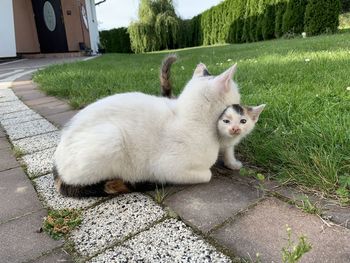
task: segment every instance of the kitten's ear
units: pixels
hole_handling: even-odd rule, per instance
[[[224,87],[224,91],[227,92],[229,91],[231,87],[230,82],[237,69],[237,64],[235,64],[221,74],[215,77],[214,82],[215,82],[215,86]]]
[[[201,77],[205,75],[204,72],[207,71],[208,71],[206,65],[202,63],[199,63],[196,68],[193,74],[193,77]]]
[[[265,104],[261,104],[261,105],[253,107],[249,107],[248,110],[248,114],[254,122],[257,122],[261,113],[265,107],[267,105]]]

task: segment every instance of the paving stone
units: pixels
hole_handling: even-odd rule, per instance
[[[31,114],[29,114],[22,116],[14,118],[8,118],[1,120],[1,124],[6,128],[14,125],[19,124],[30,121],[35,120],[42,119],[42,117],[38,114],[30,110],[27,112],[31,112]]]
[[[52,250],[57,247],[62,245],[62,241],[55,241],[49,237],[46,233],[36,233],[42,225],[43,219],[46,215],[46,211],[41,211],[1,224],[0,225],[0,231],[1,235],[0,244],[0,248],[1,262],[15,263],[31,261],[37,258],[44,253]]]
[[[31,80],[27,81],[20,81],[16,80],[12,85],[12,89],[16,94],[21,91],[25,91],[35,89],[37,89],[37,84]]]
[[[15,100],[15,101],[4,102],[0,104],[0,115],[6,114],[8,113],[15,112],[23,110],[25,110],[29,109],[27,106],[20,101],[19,100]]]
[[[15,95],[11,89],[0,89],[0,102],[12,101],[13,100],[18,100],[17,96]]]
[[[325,218],[329,218],[330,220],[347,228],[350,229],[350,206],[344,207],[339,206],[339,204],[332,202],[328,201],[323,207],[322,205],[322,213]]]
[[[6,137],[3,136],[2,138],[0,135],[0,150],[3,149],[7,149],[11,148],[11,146],[8,141]]]
[[[57,128],[49,122],[44,119],[40,119],[42,120],[36,120],[18,124],[5,126],[4,127],[7,132],[7,133],[12,141],[32,136],[46,133],[51,132],[57,130]]]
[[[42,176],[33,180],[36,186],[37,191],[47,206],[53,209],[76,208],[85,208],[90,206],[94,204],[99,201],[104,200],[101,198],[75,198],[65,197],[60,194],[56,189],[54,185],[53,174],[47,174],[49,175]]]
[[[71,110],[71,108],[67,103],[60,101],[55,101],[57,102],[46,103],[48,104],[36,105],[34,109],[42,115],[45,116],[49,115],[53,115]]]
[[[245,208],[254,202],[259,198],[259,194],[256,189],[240,183],[225,177],[214,177],[208,184],[200,184],[182,191],[173,195],[166,199],[164,203],[171,208],[186,222],[202,231],[207,232],[227,219],[239,211]]]
[[[106,250],[105,252],[91,259],[90,263],[115,262],[136,262],[163,263],[167,262],[171,263],[176,262],[232,262],[229,258],[221,253],[216,251],[217,250],[195,234],[183,223],[174,219],[169,219],[154,226],[146,231],[142,232],[121,245],[111,249]]]
[[[335,226],[331,227],[327,227],[317,216],[305,213],[295,207],[273,198],[270,198],[260,203],[232,222],[213,232],[212,236],[220,243],[232,251],[235,255],[247,258],[249,254],[254,257],[259,252],[262,262],[282,262],[281,253],[282,248],[287,246],[287,240],[286,225],[288,224],[292,230],[293,240],[296,241],[298,236],[305,235],[312,245],[312,250],[304,255],[300,261],[301,262],[350,262],[350,230],[342,227]]]
[[[57,99],[53,97],[46,96],[46,95],[41,93],[42,97],[34,99],[26,100],[28,99],[22,99],[25,104],[30,107],[35,107],[35,106],[44,104],[57,101]]]
[[[8,221],[10,219],[16,217],[21,216],[28,213],[40,210],[42,207],[33,186],[21,168],[16,168],[0,172],[0,222]]]
[[[53,262],[61,263],[72,263],[74,262],[69,254],[65,250],[60,248],[61,249],[56,249],[48,254],[41,257],[37,259],[35,259],[35,263],[55,263]]]
[[[2,171],[17,167],[19,166],[19,164],[15,158],[11,149],[9,148],[3,148],[5,149],[0,149],[0,171]]]
[[[22,162],[26,165],[28,174],[31,178],[49,173],[52,171],[53,163],[53,155],[55,151],[56,148],[51,148],[45,150],[26,155],[22,157]]]
[[[79,111],[74,110],[70,110],[65,112],[52,115],[50,115],[46,116],[48,120],[49,120],[55,124],[60,127],[62,127]]]
[[[53,132],[47,133],[18,140],[13,141],[13,145],[19,149],[20,149],[23,154],[26,154],[35,152],[43,150],[50,148],[56,147],[59,141],[60,137],[60,133],[59,131],[55,131]]]
[[[22,91],[16,91],[16,95],[23,101],[27,101],[39,99],[45,98],[46,96],[45,94],[35,89],[26,89]],[[27,102],[26,103],[27,105]]]
[[[118,196],[84,212],[83,217],[83,221],[79,228],[73,232],[70,238],[75,244],[75,247],[78,253],[84,256],[91,256],[100,251],[110,246],[114,243],[122,240],[128,236],[145,229],[158,220],[165,216],[165,212],[148,197],[144,195],[136,193],[131,193]]]
[[[0,138],[6,137],[6,135],[1,125],[0,127]]]

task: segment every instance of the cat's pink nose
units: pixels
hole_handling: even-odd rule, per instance
[[[242,130],[238,127],[234,126],[235,127],[231,127],[231,132],[230,130],[231,134],[239,134],[241,131]]]

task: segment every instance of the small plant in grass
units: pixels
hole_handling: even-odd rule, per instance
[[[282,250],[282,262],[285,263],[293,263],[298,262],[305,253],[309,252],[312,248],[311,244],[308,242],[306,236],[301,235],[303,236],[298,237],[298,242],[296,245],[292,240],[292,229],[287,225],[286,224],[286,229],[288,237],[288,243],[287,247],[283,247]]]
[[[16,147],[14,147],[13,150],[15,157],[18,158],[22,157],[24,154],[24,153],[20,148]]]
[[[61,210],[51,210],[48,212],[48,216],[44,218],[43,226],[43,230],[49,234],[53,239],[57,240],[64,236],[81,224],[82,219],[81,218],[81,211],[74,209],[65,209]]]
[[[339,176],[339,183],[340,187],[336,190],[336,195],[337,193],[340,202],[342,206],[350,205],[350,175],[348,174],[344,174],[346,175]]]
[[[298,208],[303,210],[304,212],[312,214],[321,215],[321,209],[315,204],[314,204],[310,201],[308,196],[305,195],[296,200],[296,205]]]
[[[165,189],[163,184],[162,184],[160,189],[157,184],[156,186],[155,193],[154,197],[156,202],[160,204],[163,203],[163,202],[168,195],[169,194]]]

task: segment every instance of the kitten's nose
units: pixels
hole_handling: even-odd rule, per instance
[[[239,127],[235,126],[232,126],[234,127],[231,127],[231,130],[232,134],[238,134],[242,131],[241,130]]]

